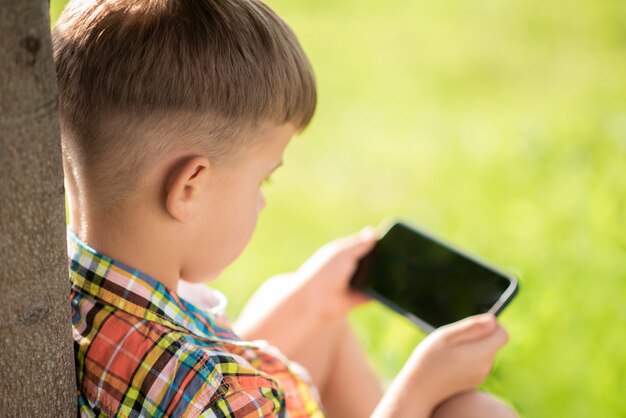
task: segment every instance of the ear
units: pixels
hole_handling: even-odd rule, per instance
[[[194,156],[186,159],[182,161],[171,170],[166,179],[165,190],[165,207],[168,213],[174,218],[182,222],[188,222],[191,218],[194,212],[194,208],[199,201],[200,195],[208,179],[209,162],[208,158],[200,156]]]

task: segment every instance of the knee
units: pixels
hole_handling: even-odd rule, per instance
[[[443,401],[434,411],[432,418],[506,418],[518,418],[518,415],[507,405],[493,396],[483,392],[474,391],[456,395]]]

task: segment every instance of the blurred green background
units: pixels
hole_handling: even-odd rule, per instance
[[[312,126],[287,149],[285,164],[266,191],[268,202],[255,236],[245,254],[214,284],[230,298],[229,313],[234,317],[258,285],[272,274],[296,269],[314,250],[328,241],[391,216],[406,218],[467,250],[520,275],[521,293],[500,318],[511,334],[510,344],[502,351],[485,388],[509,400],[525,417],[626,417],[626,219],[626,4],[623,0],[567,1],[476,0],[441,2],[418,0],[343,0],[273,0],[268,3],[293,26],[314,66],[319,84],[319,106]],[[384,381],[391,379],[424,335],[413,326],[375,303],[354,312],[352,321],[375,369]],[[52,1],[52,19],[59,14],[63,1]]]

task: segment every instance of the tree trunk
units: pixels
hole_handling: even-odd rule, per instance
[[[70,319],[69,284],[66,261],[64,199],[57,106],[57,86],[51,48],[48,0],[0,0],[0,283],[0,417],[76,417],[76,392]]]

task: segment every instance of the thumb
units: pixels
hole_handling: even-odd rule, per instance
[[[490,335],[495,332],[498,326],[497,322],[493,314],[482,314],[469,317],[445,326],[440,329],[450,341],[459,344],[480,340]]]
[[[479,344],[487,350],[494,353],[497,351],[507,343],[509,338],[507,331],[501,326],[497,324],[495,330],[489,335],[485,338],[481,340],[476,341],[476,344]]]

